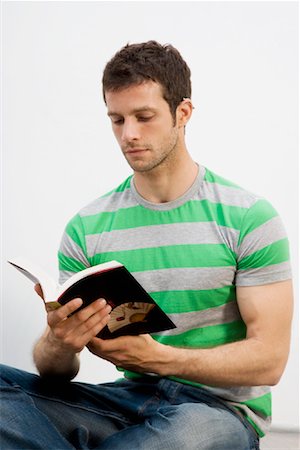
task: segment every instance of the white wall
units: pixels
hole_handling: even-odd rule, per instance
[[[5,263],[7,258],[22,254],[39,263],[56,277],[56,252],[62,232],[67,220],[89,201],[111,189],[130,173],[113,138],[102,100],[100,83],[102,71],[109,58],[125,43],[155,39],[163,43],[170,42],[178,48],[191,67],[193,84],[194,115],[187,129],[188,146],[195,159],[220,174],[269,199],[281,213],[290,237],[293,266],[297,275],[297,168],[298,94],[297,2],[44,2],[2,2],[3,50],[2,106],[3,192],[3,277],[1,318],[2,332],[2,362],[33,371],[31,356],[32,344],[45,326],[45,315],[42,303],[35,295],[29,282]],[[298,342],[296,313],[291,354],[286,372],[279,386],[274,389],[274,425],[291,428],[298,428]],[[113,379],[118,375],[113,367],[85,353],[79,379],[93,381]]]

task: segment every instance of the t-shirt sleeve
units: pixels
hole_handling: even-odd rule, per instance
[[[58,253],[59,273],[59,283],[61,284],[67,280],[71,276],[75,273],[91,266],[87,255],[85,239],[85,234],[82,221],[79,215],[77,215],[72,218],[65,228],[61,241]]]
[[[291,272],[288,240],[284,226],[281,219],[276,211],[269,202],[263,199],[258,199],[248,210],[243,218],[240,233],[238,245],[237,266],[237,270],[235,282],[236,286],[248,286],[261,285],[286,280],[291,278]]]

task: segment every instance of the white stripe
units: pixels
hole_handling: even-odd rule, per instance
[[[76,273],[76,272],[60,270],[59,273],[59,284],[61,285],[70,278],[70,277]]]
[[[216,325],[233,322],[241,319],[241,318],[236,301],[232,301],[223,305],[205,310],[185,313],[173,314],[168,314],[171,320],[175,323],[176,327],[175,329],[164,331],[156,334],[160,336],[171,336],[178,335],[191,330]]]
[[[193,198],[200,201],[204,199],[208,200],[214,203],[220,203],[229,206],[234,206],[248,208],[254,204],[259,199],[256,196],[240,188],[222,185],[218,183],[214,183],[202,180],[199,176],[195,182],[196,191]],[[122,208],[128,208],[136,206],[139,203],[132,192],[132,188],[128,188],[123,191],[115,192],[99,198],[95,200],[81,210],[78,214],[82,217],[99,214],[105,212],[114,212]],[[152,209],[169,209],[174,206],[177,202],[171,202],[164,204],[152,204],[145,201],[141,198],[141,202],[147,204],[147,206],[152,205]],[[134,182],[131,179],[131,184]]]
[[[209,181],[203,181],[203,186],[204,194],[205,198],[215,203],[220,203],[229,206],[235,206],[244,208],[248,208],[256,202],[258,198],[252,194],[240,188],[222,185],[217,183],[207,182]]]
[[[86,236],[87,255],[92,258],[95,254],[120,251],[175,245],[212,244],[225,244],[234,251],[236,251],[239,234],[237,230],[227,227],[220,227],[214,222],[188,222],[180,223],[147,226],[121,230],[115,230]]]
[[[126,189],[125,191],[118,192],[114,192],[106,196],[101,197],[95,200],[85,207],[79,211],[79,215],[82,217],[99,214],[105,212],[114,212],[120,209],[132,207],[137,205],[135,200],[131,194],[130,189]]]
[[[284,281],[292,278],[291,263],[288,261],[282,263],[269,265],[270,266],[256,268],[247,270],[239,270],[236,276],[236,286],[251,286],[268,284],[270,283]]]
[[[238,261],[271,244],[279,240],[286,238],[286,233],[281,220],[280,217],[276,216],[271,219],[258,227],[254,230],[245,236],[240,246],[238,251],[239,255]]]
[[[66,256],[82,263],[87,267],[91,266],[85,255],[81,247],[65,232],[62,237],[62,239],[60,245],[60,252]]]
[[[254,388],[246,386],[236,387],[228,387],[224,388],[220,387],[213,387],[205,386],[205,388],[212,392],[216,395],[226,400],[234,402],[234,401],[243,402],[248,400],[254,398],[260,397],[269,393],[271,388],[268,386],[258,386]],[[253,395],[254,393],[255,390],[255,396]]]
[[[194,268],[176,268],[156,270],[141,272],[133,272],[133,274],[147,292],[156,292],[174,290],[193,290],[216,289],[232,285],[235,274],[235,266],[230,266],[226,267]]]

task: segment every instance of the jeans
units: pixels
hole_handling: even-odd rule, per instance
[[[259,440],[255,432],[245,419],[218,398],[203,389],[162,378],[146,376],[138,380],[124,380],[96,385],[47,379],[16,369],[0,365],[1,383],[1,434],[0,449],[5,450],[14,449],[31,450],[35,449],[52,450],[88,449],[115,450],[209,450],[250,450],[259,449]]]

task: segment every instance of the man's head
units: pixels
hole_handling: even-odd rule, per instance
[[[190,70],[178,51],[171,45],[162,45],[154,41],[149,41],[145,43],[127,45],[120,50],[107,64],[104,71],[102,80],[104,101],[106,101],[106,93],[110,91],[119,91],[123,89],[150,81],[158,83],[162,89],[163,97],[168,104],[173,118],[175,121],[177,106],[181,103],[184,98],[191,98],[191,91]]]

